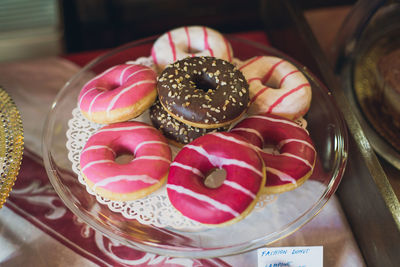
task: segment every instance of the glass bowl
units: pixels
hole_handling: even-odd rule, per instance
[[[347,97],[371,145],[380,156],[400,171],[400,129],[399,114],[390,110],[391,105],[384,93],[387,89],[386,81],[379,67],[385,57],[394,57],[390,53],[400,49],[400,1],[366,0],[357,2],[349,13],[341,27],[336,42],[333,56],[335,60],[336,72],[340,77]]]
[[[347,134],[344,122],[328,89],[314,76],[307,69],[280,52],[272,48],[232,36],[227,36],[232,45],[235,58],[242,60],[259,55],[274,55],[287,59],[297,66],[308,78],[312,88],[313,98],[310,110],[305,117],[308,124],[307,128],[316,146],[318,157],[313,175],[300,187],[292,191],[273,196],[271,201],[257,211],[252,213],[244,219],[232,225],[224,227],[206,227],[193,231],[145,224],[133,219],[128,219],[96,201],[96,197],[87,192],[85,186],[78,181],[77,174],[72,170],[66,145],[67,139],[68,123],[72,116],[72,112],[77,106],[77,98],[83,84],[87,82],[91,75],[99,73],[114,65],[142,57],[148,57],[155,39],[151,38],[127,44],[95,59],[69,80],[56,97],[46,122],[43,139],[43,158],[49,178],[56,191],[69,209],[78,217],[92,227],[105,235],[133,248],[162,255],[196,258],[217,257],[245,252],[274,242],[294,232],[314,217],[324,206],[337,189],[345,168],[347,156]]]

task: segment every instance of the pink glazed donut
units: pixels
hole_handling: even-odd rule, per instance
[[[157,95],[156,86],[156,73],[150,68],[146,66],[133,64],[121,64],[110,68],[94,78],[84,85],[80,93],[78,100],[79,107],[83,115],[90,120],[97,123],[104,124],[119,122],[128,120],[138,116],[151,106],[155,100]]]
[[[273,194],[292,190],[304,183],[311,175],[313,171],[316,159],[316,152],[313,143],[306,130],[295,123],[285,118],[275,115],[267,114],[265,115],[256,115],[248,117],[237,124],[231,131],[245,138],[252,144],[257,147],[264,161],[266,168],[267,181],[264,189],[264,193]],[[279,150],[280,154],[274,155],[261,150],[267,145],[273,145]]]
[[[215,30],[204,26],[186,26],[184,27],[176,28],[160,36],[155,42],[152,48],[152,58],[159,71],[161,71],[169,64],[187,57],[204,56],[209,56],[219,58],[230,62],[232,60],[233,54],[231,46],[229,42],[222,34]]]
[[[250,146],[244,138],[232,133],[222,132],[220,133],[210,133],[198,138],[181,149],[171,165],[166,187],[169,199],[172,205],[185,216],[200,223],[219,226],[231,224],[245,217],[252,210],[265,183],[265,167],[262,159],[257,151]],[[205,185],[205,178],[216,169],[222,169],[226,171],[226,178],[218,188],[210,188]]]
[[[108,125],[102,128],[89,138],[80,155],[80,162],[81,172],[88,185],[98,194],[108,199],[120,201],[126,201],[140,198],[158,189],[166,180],[171,160],[171,152],[166,140],[160,132],[151,126],[141,122],[123,122]],[[126,163],[119,163],[115,161],[119,156],[127,154],[133,156],[133,160]]]
[[[246,78],[249,84],[250,96],[250,106],[248,112],[251,115],[266,113],[279,115],[292,120],[296,119],[306,114],[310,106],[311,100],[311,88],[309,83],[305,76],[292,64],[281,58],[269,56],[259,56],[250,59],[243,63],[239,68]]]

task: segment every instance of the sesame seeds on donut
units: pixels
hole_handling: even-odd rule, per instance
[[[172,143],[179,146],[182,146],[191,142],[201,136],[205,135],[206,133],[225,130],[227,129],[222,127],[213,129],[208,129],[195,127],[188,125],[173,118],[161,105],[158,100],[150,109],[150,118],[154,126],[161,131],[166,138]]]
[[[247,108],[249,101],[249,95],[248,84],[242,73],[232,64],[224,60],[211,57],[195,57],[184,59],[167,66],[158,78],[157,88],[160,101],[164,108],[176,119],[192,126],[202,128],[215,128],[225,126],[240,118]]]

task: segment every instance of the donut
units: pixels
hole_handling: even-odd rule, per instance
[[[157,95],[156,84],[157,74],[150,68],[142,65],[132,64],[121,64],[110,68],[92,79],[84,85],[80,92],[78,99],[78,105],[83,115],[90,120],[97,123],[104,124],[119,122],[125,121],[134,118],[138,116],[151,106]]]
[[[250,105],[248,111],[248,115],[253,115],[265,113],[279,115],[292,120],[296,119],[306,114],[310,106],[312,93],[310,84],[302,72],[289,62],[279,57],[267,56],[258,56],[249,59],[239,66],[239,70],[241,70],[249,83],[250,97]]]
[[[211,57],[193,57],[191,58],[186,58],[166,67],[159,77],[157,87],[160,102],[166,111],[173,117],[178,120],[194,127],[203,128],[216,128],[226,126],[239,119],[246,111],[249,100],[249,94],[248,85],[242,73],[237,70],[235,66],[224,60]]]
[[[261,190],[265,184],[265,167],[262,159],[257,151],[252,148],[244,138],[233,133],[222,132],[218,133],[210,133],[198,138],[181,149],[171,164],[166,187],[169,200],[174,207],[184,216],[206,225],[225,226],[238,221],[248,215],[256,203]],[[226,173],[226,177],[222,184],[215,188],[211,188],[205,185],[205,181],[208,175],[217,169],[223,169]]]
[[[209,132],[222,131],[227,130],[227,128],[223,128],[209,129],[193,127],[177,120],[170,116],[166,110],[162,106],[158,100],[150,108],[150,118],[152,123],[155,128],[159,129],[168,140],[172,144],[176,146],[180,147],[191,142],[199,137],[204,135]]]
[[[180,27],[167,32],[158,38],[153,45],[151,54],[154,62],[158,69],[161,71],[169,64],[187,57],[202,56],[208,56],[220,58],[230,62],[233,58],[233,54],[231,46],[229,42],[222,34],[215,30],[204,26],[187,26],[183,27]]]
[[[90,137],[84,147],[80,155],[80,166],[82,175],[85,180],[91,189],[98,194],[110,200],[125,201],[133,200],[143,197],[161,187],[166,180],[171,160],[171,151],[163,135],[155,128],[145,123],[129,121],[112,124],[103,127]],[[125,163],[118,162],[118,158],[124,155],[132,156],[133,159]]]
[[[263,159],[266,166],[266,176],[268,177],[263,192],[269,194],[276,194],[295,189],[304,183],[311,175],[315,166],[316,156],[316,151],[312,141],[307,131],[294,122],[283,117],[271,114],[249,116],[233,127],[230,131],[243,137],[251,144],[258,149]],[[268,145],[274,146],[279,150],[279,154],[272,154],[261,150]]]

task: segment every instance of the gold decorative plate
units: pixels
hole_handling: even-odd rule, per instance
[[[23,152],[23,128],[20,114],[16,106],[10,96],[0,87],[0,112],[1,116],[0,131],[0,171],[1,175],[0,180],[0,208],[3,206],[13,186],[19,171]]]

